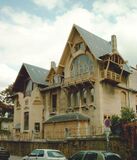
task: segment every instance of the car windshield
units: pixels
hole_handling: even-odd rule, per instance
[[[120,156],[119,156],[115,154],[104,154],[105,156],[105,160],[121,160]]]
[[[38,152],[38,150],[33,150],[30,154],[29,156],[34,156],[38,155],[39,150]]]
[[[61,152],[57,151],[47,151],[48,157],[57,157],[55,158],[60,157],[64,157],[64,156]]]

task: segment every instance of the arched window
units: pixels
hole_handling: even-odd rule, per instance
[[[122,91],[121,94],[121,107],[126,107],[127,105],[127,97],[126,92]]]
[[[77,57],[73,60],[70,70],[71,72],[71,77],[75,77],[79,75],[81,75],[87,73],[92,73],[94,69],[94,65],[92,60],[91,59],[90,60],[88,56],[84,55],[81,55]]]

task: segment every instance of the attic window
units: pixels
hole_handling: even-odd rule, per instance
[[[85,48],[85,46],[83,42],[79,42],[81,43],[77,43],[74,48],[75,48],[75,52],[77,52],[79,50],[84,50]]]

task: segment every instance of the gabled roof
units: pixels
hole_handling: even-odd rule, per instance
[[[77,30],[87,45],[92,53],[93,53],[96,58],[99,58],[107,54],[112,54],[112,47],[111,42],[105,40],[97,36],[92,33],[91,33],[80,27],[76,25],[73,26],[77,29]],[[126,64],[124,64],[124,68],[123,69],[128,72],[130,73],[131,71],[130,72],[130,67]]]
[[[49,71],[45,69],[32,65],[24,63],[23,63],[21,68],[15,81],[13,86],[13,90],[16,91],[16,90],[21,91],[23,90],[23,79],[27,78],[29,76],[31,80],[35,83],[41,85],[45,85],[46,87],[47,83],[46,80],[45,82],[46,76],[47,76]],[[26,74],[27,72],[27,76]]]
[[[46,76],[47,76],[49,71],[45,69],[32,65],[24,63],[23,65],[26,69],[32,81],[38,84],[45,85],[47,85],[46,80],[45,82]]]
[[[96,58],[98,58],[104,55],[112,52],[111,42],[109,42],[97,36],[92,33],[91,33],[80,27],[76,25],[73,26],[77,29],[77,30],[83,39],[86,43],[90,50],[91,52],[92,50],[92,52]]]
[[[88,121],[89,119],[90,118],[86,116],[79,113],[68,113],[66,114],[60,115],[56,115],[48,119],[45,123],[62,122],[71,121]]]
[[[87,45],[93,55],[98,59],[103,56],[107,54],[111,54],[112,52],[112,47],[111,42],[105,40],[93,34],[82,28],[77,25],[74,24],[71,31],[69,36],[68,41],[71,41],[72,34],[73,34],[75,29],[76,29],[78,33],[79,33],[83,40]],[[64,55],[67,49],[67,43],[64,50],[64,51],[59,64],[59,67],[64,65],[65,63],[65,59],[66,59]],[[128,65],[126,64],[124,64],[124,70],[128,72],[130,72],[130,69]]]

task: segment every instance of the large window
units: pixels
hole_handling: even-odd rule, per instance
[[[88,73],[92,73],[93,71],[93,63],[91,59],[89,59],[89,57],[85,55],[81,55],[79,56],[73,60],[71,67],[70,71],[71,69],[71,77],[78,77],[76,76],[84,74]]]
[[[29,128],[29,112],[25,112],[24,115],[24,130],[28,130]]]

